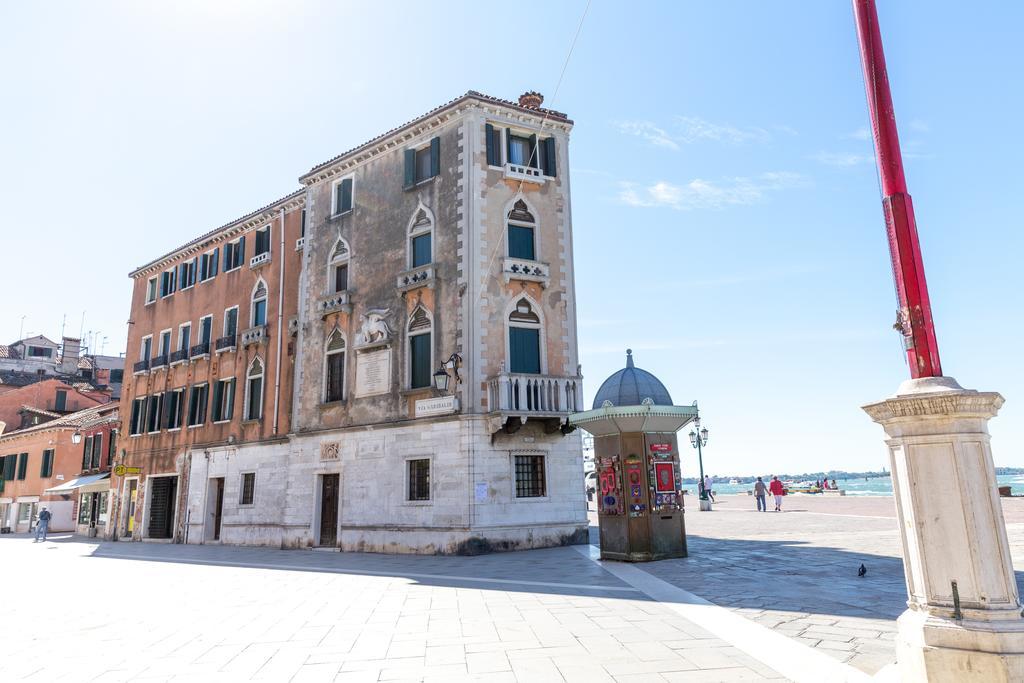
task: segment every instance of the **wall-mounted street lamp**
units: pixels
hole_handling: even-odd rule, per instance
[[[71,436],[71,442],[76,445],[81,443],[83,436],[79,430],[75,430]]]
[[[699,413],[694,422],[694,428],[689,433],[690,442],[692,447],[698,450],[699,471],[700,479],[698,488],[700,492],[700,500],[706,501],[708,498],[708,493],[704,484],[704,472],[702,462],[702,447],[706,446],[708,438],[708,428],[701,428]]]
[[[454,376],[456,384],[461,383],[461,378],[459,374],[458,369],[462,361],[461,357],[456,353],[452,353],[448,360],[441,364],[437,372],[433,374],[435,388],[442,393],[447,393],[451,377]],[[451,371],[451,376],[448,372]]]

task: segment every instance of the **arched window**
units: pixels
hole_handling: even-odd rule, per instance
[[[432,348],[432,320],[430,315],[423,306],[417,306],[410,317],[408,328],[409,360],[409,386],[414,389],[427,387],[431,385],[433,367]]]
[[[517,301],[508,317],[509,333],[509,368],[512,373],[540,374],[542,370],[541,351],[541,321],[531,302],[524,296]]]
[[[267,321],[267,286],[261,278],[253,290],[250,321],[250,327],[255,327],[265,325]]]
[[[520,199],[515,204],[507,217],[508,226],[507,230],[508,256],[512,258],[518,258],[530,260],[536,260],[535,234],[536,222],[524,201]]]
[[[344,336],[339,329],[335,329],[328,338],[325,350],[325,402],[341,401],[344,397],[345,356],[346,344]]]
[[[428,208],[420,204],[410,223],[409,230],[409,268],[416,268],[430,264],[432,260],[432,236],[434,220],[432,215]]]
[[[264,366],[258,357],[253,359],[248,369],[246,386],[245,415],[245,420],[257,420],[262,417],[263,395],[263,388]]]
[[[328,268],[328,286],[330,293],[343,292],[348,289],[349,277],[349,270],[350,250],[347,243],[344,239],[339,237],[332,249],[329,257]]]

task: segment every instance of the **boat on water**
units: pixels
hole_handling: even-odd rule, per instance
[[[729,482],[730,485],[737,485],[741,483],[740,481],[735,478],[731,478]]]

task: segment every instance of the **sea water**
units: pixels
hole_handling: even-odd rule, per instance
[[[893,496],[892,479],[888,477],[836,479],[836,483],[839,489],[844,490],[848,496]],[[728,494],[745,493],[753,488],[753,480],[744,480],[739,484],[729,484],[727,480],[714,480],[713,491],[717,494]],[[1024,475],[1013,474],[1011,475],[997,475],[998,486],[1011,486],[1012,495],[1024,495]],[[683,487],[690,489],[690,493],[696,493],[696,484],[690,484]],[[766,486],[771,479],[765,476],[764,481]]]

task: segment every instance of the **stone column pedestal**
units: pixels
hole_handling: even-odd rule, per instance
[[[699,511],[712,511],[712,503],[710,499],[702,499],[698,498],[699,504]]]
[[[904,381],[895,396],[863,408],[886,431],[903,551],[909,609],[898,619],[897,658],[902,681],[984,681],[989,683],[1024,680],[1024,624],[995,477],[987,424],[1005,401],[999,393],[964,390],[952,378],[942,377]]]

